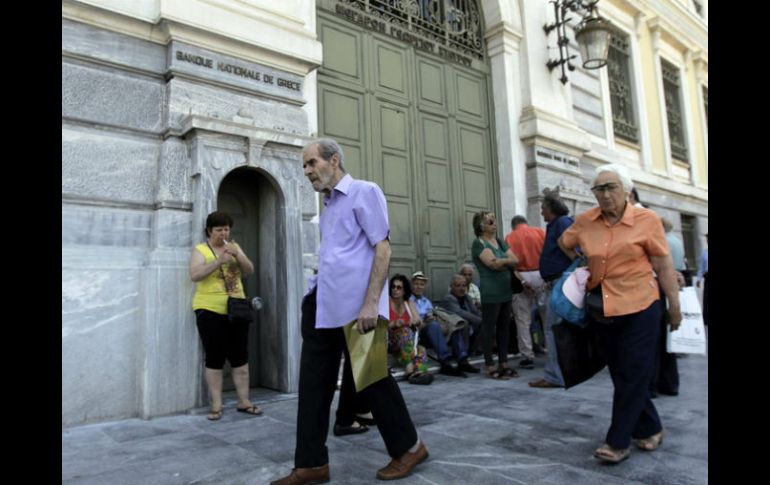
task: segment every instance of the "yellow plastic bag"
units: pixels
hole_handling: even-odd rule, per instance
[[[355,328],[356,320],[343,327],[351,361],[351,365],[356,391],[360,392],[370,385],[388,376],[387,359],[388,337],[388,321],[380,318],[375,329],[364,334],[360,334]]]

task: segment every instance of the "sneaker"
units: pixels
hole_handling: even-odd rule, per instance
[[[534,361],[529,358],[525,358],[520,361],[519,366],[520,368],[527,369],[533,369],[534,367]]]
[[[460,362],[459,361],[457,368],[461,371],[471,373],[479,373],[480,369],[476,367],[469,363],[470,362],[466,359]]]

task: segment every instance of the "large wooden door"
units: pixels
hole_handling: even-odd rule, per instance
[[[488,87],[488,69],[469,69],[418,49],[389,36],[367,30],[319,8],[318,15],[318,34],[323,46],[324,61],[318,75],[319,135],[336,138],[345,152],[345,168],[353,177],[371,180],[379,184],[385,193],[388,204],[393,252],[390,274],[423,271],[432,279],[427,295],[435,300],[446,293],[450,277],[464,261],[470,261],[470,245],[474,236],[471,224],[473,213],[482,209],[497,210],[496,180]]]

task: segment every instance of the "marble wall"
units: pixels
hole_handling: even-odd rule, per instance
[[[300,159],[301,147],[307,142],[310,129],[301,92],[285,87],[250,85],[248,79],[225,75],[209,76],[174,65],[170,59],[180,43],[158,44],[64,19],[62,23],[62,426],[138,416],[147,418],[191,409],[208,402],[202,376],[202,352],[190,304],[194,288],[188,274],[189,249],[200,240],[206,214],[216,209],[218,190],[223,179],[234,170],[244,167],[259,174],[263,184],[254,193],[266,224],[258,230],[266,242],[252,258],[268,271],[259,277],[266,308],[260,316],[260,364],[262,385],[285,391],[297,390],[299,340],[299,301],[317,244],[317,204],[304,187]],[[261,70],[295,83],[303,77],[241,60],[244,69]],[[184,49],[206,55],[217,55],[185,44]],[[236,62],[223,56],[222,62]]]

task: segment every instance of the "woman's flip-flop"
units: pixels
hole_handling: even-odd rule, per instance
[[[212,421],[216,421],[220,420],[223,414],[223,410],[222,409],[218,410],[214,410],[212,409],[207,416],[207,419]]]
[[[237,412],[245,413],[248,414],[256,416],[261,415],[262,415],[263,411],[257,406],[253,405],[245,408],[236,408]]]

